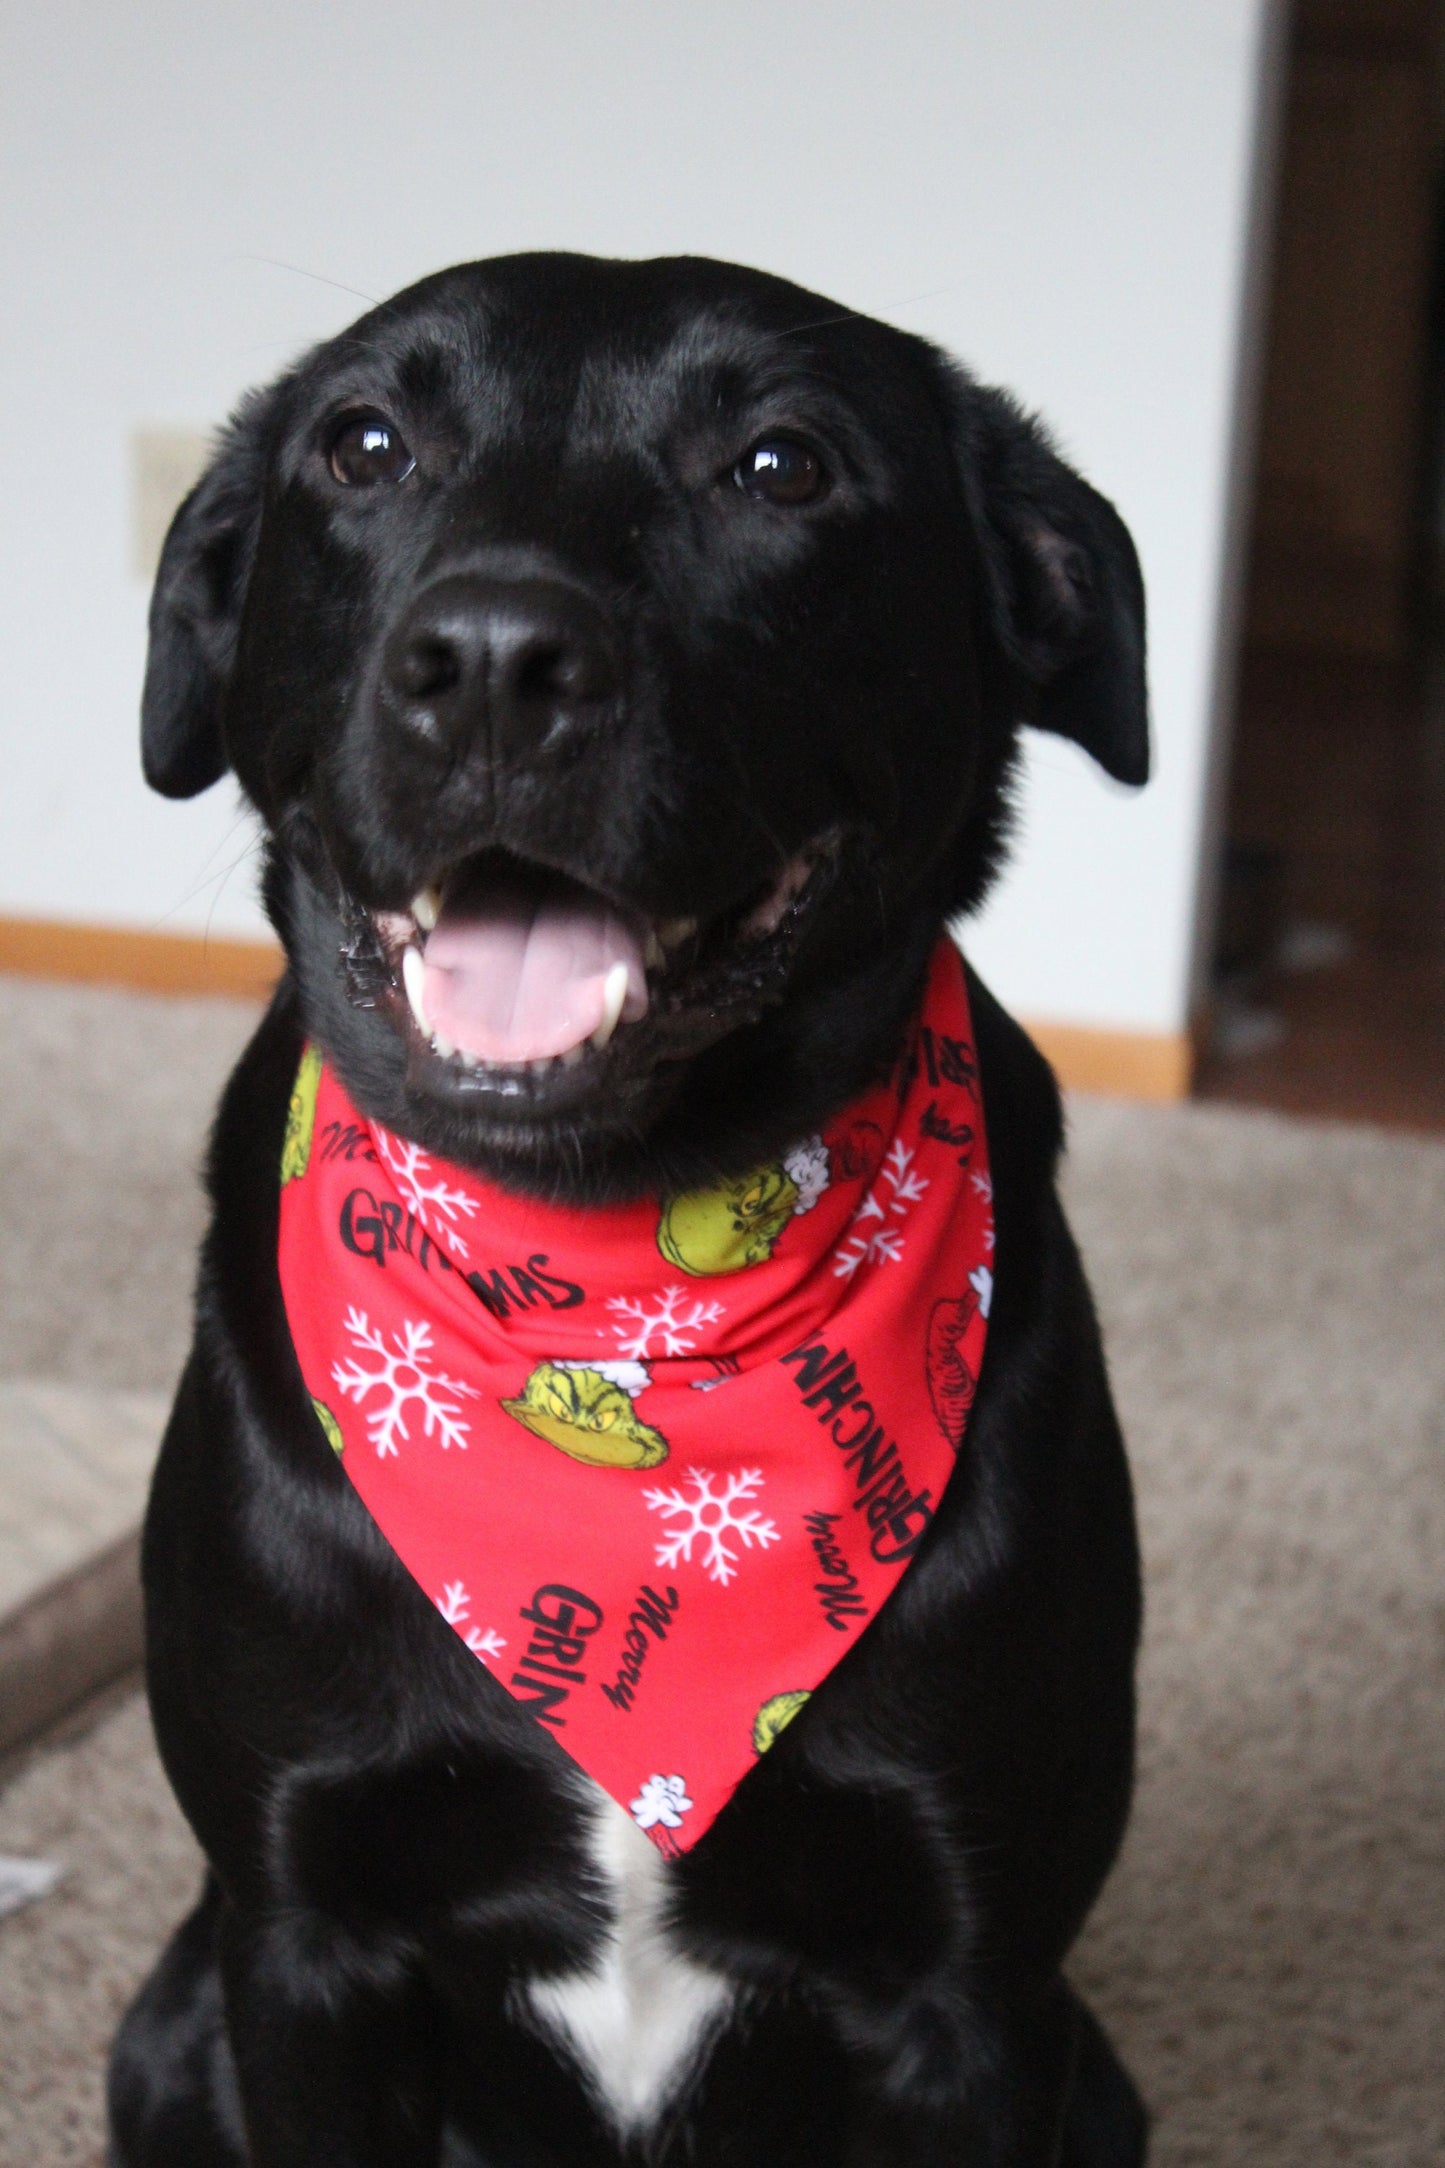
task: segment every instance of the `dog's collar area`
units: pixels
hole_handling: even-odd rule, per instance
[[[292,1340],[322,1433],[389,1544],[494,1678],[669,1856],[690,1846],[884,1603],[923,1544],[967,1431],[992,1303],[992,1197],[963,964],[943,938],[896,1060],[818,1127],[697,1187],[656,1189],[598,1210],[520,1193],[367,1117],[314,1044],[295,1074],[281,1155],[278,1265]]]
[[[349,992],[359,1006],[383,1010],[407,1046],[409,1082],[462,1100],[479,1095],[533,1109],[578,1106],[604,1079],[627,1097],[641,1089],[661,1061],[684,1059],[755,1016],[781,995],[801,935],[826,885],[841,839],[831,829],[809,842],[739,904],[706,924],[691,916],[655,916],[629,909],[569,876],[498,850],[467,859],[413,896],[409,910],[369,910],[347,898],[343,961]]]

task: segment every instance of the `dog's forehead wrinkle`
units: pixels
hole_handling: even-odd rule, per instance
[[[463,442],[480,430],[497,432],[520,427],[521,417],[516,388],[493,323],[485,312],[433,309],[415,324],[369,318],[316,349],[299,371],[298,388],[309,412],[357,401],[394,411],[397,420],[443,428]]]
[[[395,379],[405,409],[450,437],[463,462],[474,445],[508,440],[519,434],[524,426],[522,404],[511,375],[493,350],[483,327],[469,327],[471,335],[449,338],[429,337],[397,359]]]
[[[654,462],[672,430],[683,394],[683,376],[674,356],[664,347],[638,353],[633,341],[628,352],[613,341],[601,348],[586,346],[579,355],[573,394],[569,407],[565,435],[570,456],[584,463],[626,449],[635,456]]]
[[[816,412],[819,421],[858,420],[852,403],[843,396],[837,373],[812,349],[799,350],[784,334],[736,312],[715,311],[702,320],[676,325],[637,350],[627,351],[616,345],[583,353],[568,440],[581,451],[602,442],[613,443],[625,431],[639,447],[662,444],[680,426],[714,424],[742,426],[773,401]]]

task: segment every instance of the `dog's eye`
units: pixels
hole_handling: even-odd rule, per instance
[[[732,474],[737,487],[750,497],[785,507],[805,504],[819,497],[826,483],[825,471],[820,459],[808,446],[787,437],[768,437],[749,449],[736,464]]]
[[[348,486],[361,487],[401,482],[413,469],[416,461],[397,427],[382,415],[372,413],[349,416],[332,435],[329,450],[329,468],[337,481]]]

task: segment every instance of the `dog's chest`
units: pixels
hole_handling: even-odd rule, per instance
[[[601,2108],[622,2135],[644,2134],[685,2085],[733,2006],[734,1988],[723,1977],[697,1964],[676,1946],[669,1929],[667,1867],[659,1852],[617,1802],[595,1785],[591,1789],[591,1849],[595,1872],[609,1895],[613,1916],[611,1931],[588,1969],[560,1977],[529,1981],[521,1990],[522,2015],[574,2063]]]

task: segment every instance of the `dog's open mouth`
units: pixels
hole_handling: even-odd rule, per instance
[[[628,908],[566,874],[498,849],[468,859],[414,897],[409,911],[366,914],[392,999],[386,1004],[408,1043],[412,1081],[462,1094],[483,1093],[537,1104],[582,1098],[602,1077],[626,1094],[668,1060],[682,1060],[756,1016],[782,993],[791,959],[835,856],[838,838],[832,831],[810,842],[740,904],[708,924],[693,917],[652,917]],[[352,982],[367,1005],[374,1005],[378,989],[352,944]]]

